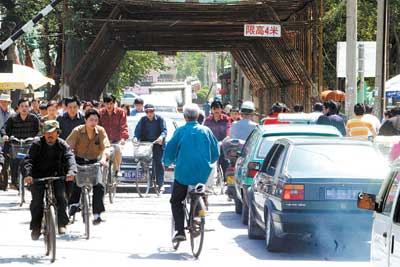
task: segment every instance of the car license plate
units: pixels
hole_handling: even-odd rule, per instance
[[[130,170],[126,171],[124,171],[124,177],[123,175],[124,180],[131,180],[142,179],[143,177],[143,173],[139,171],[139,175],[137,175],[137,171],[135,170],[132,171]]]
[[[359,192],[363,191],[360,189],[342,189],[332,188],[330,189],[326,189],[326,199],[331,200],[356,200],[358,196]]]
[[[235,179],[234,176],[227,176],[227,184],[234,184],[235,183]]]

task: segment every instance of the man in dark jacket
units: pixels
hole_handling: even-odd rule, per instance
[[[335,101],[331,100],[329,100],[323,104],[324,108],[324,115],[322,115],[317,119],[316,124],[323,125],[330,125],[335,127],[340,131],[343,136],[346,136],[346,131],[344,119],[339,115],[338,114],[338,105]]]
[[[136,127],[134,132],[135,138],[139,141],[150,142],[154,142],[153,149],[153,161],[152,166],[153,170],[152,175],[156,177],[156,181],[160,191],[164,191],[164,168],[162,164],[162,156],[163,158],[165,140],[167,133],[166,123],[164,119],[160,116],[155,114],[155,109],[154,105],[150,104],[146,104],[144,109],[145,109],[146,116],[142,117],[139,121]]]
[[[22,171],[23,176],[26,183],[32,183],[34,179],[55,176],[67,176],[66,181],[73,181],[74,177],[77,173],[77,169],[74,155],[66,142],[59,137],[60,126],[58,122],[54,120],[49,120],[44,123],[43,128],[44,136],[33,142],[24,163],[24,167]],[[43,202],[45,185],[42,181],[37,183],[33,183],[31,188],[32,198],[30,208],[32,219],[30,225],[32,240],[38,240],[41,233],[40,229],[43,215]],[[65,234],[66,228],[65,228],[69,221],[66,211],[67,204],[65,190],[65,182],[62,180],[57,180],[53,182],[54,190],[57,206],[58,228],[59,234]]]
[[[384,122],[380,128],[379,131],[379,135],[385,136],[389,136],[400,135],[400,108],[396,108],[390,111],[393,115],[393,117],[386,120]]]

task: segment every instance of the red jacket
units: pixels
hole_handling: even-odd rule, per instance
[[[111,143],[112,142],[120,141],[121,139],[125,140],[129,138],[129,135],[126,115],[123,109],[119,108],[114,108],[111,117],[105,108],[100,110],[100,125],[105,129],[109,139]]]

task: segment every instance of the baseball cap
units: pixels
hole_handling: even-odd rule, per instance
[[[144,107],[145,112],[147,110],[154,110],[155,108],[153,104],[146,104]]]
[[[254,112],[255,110],[255,106],[253,102],[249,101],[246,101],[242,103],[241,110],[242,113],[248,113],[250,114]]]
[[[54,120],[47,120],[49,121],[45,121],[43,127],[43,131],[44,133],[48,132],[52,132],[58,130],[60,128],[59,125],[58,121]]]

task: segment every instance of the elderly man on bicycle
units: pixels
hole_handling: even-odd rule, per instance
[[[66,176],[66,181],[72,181],[77,171],[75,159],[73,154],[67,143],[59,137],[60,128],[59,123],[55,120],[49,120],[44,123],[43,128],[44,136],[32,143],[28,154],[24,162],[24,168],[22,168],[22,173],[26,183],[31,183],[36,179],[41,177],[58,176]],[[31,215],[32,219],[30,223],[31,238],[37,241],[41,233],[40,231],[43,214],[43,201],[45,189],[45,182],[32,183],[31,187],[32,200],[30,206]],[[57,180],[53,182],[55,196],[57,203],[58,230],[59,234],[65,234],[66,226],[69,222],[66,210],[67,204],[65,190],[65,182],[61,180]]]
[[[173,216],[175,223],[175,228],[176,232],[173,238],[176,241],[186,241],[184,229],[184,209],[182,203],[186,196],[189,185],[195,185],[199,183],[206,183],[212,169],[211,164],[217,161],[219,157],[218,141],[209,128],[198,124],[197,120],[200,112],[199,107],[193,104],[184,106],[184,116],[187,123],[176,130],[173,137],[167,144],[164,157],[164,164],[168,166],[175,163],[175,178],[170,201]]]

